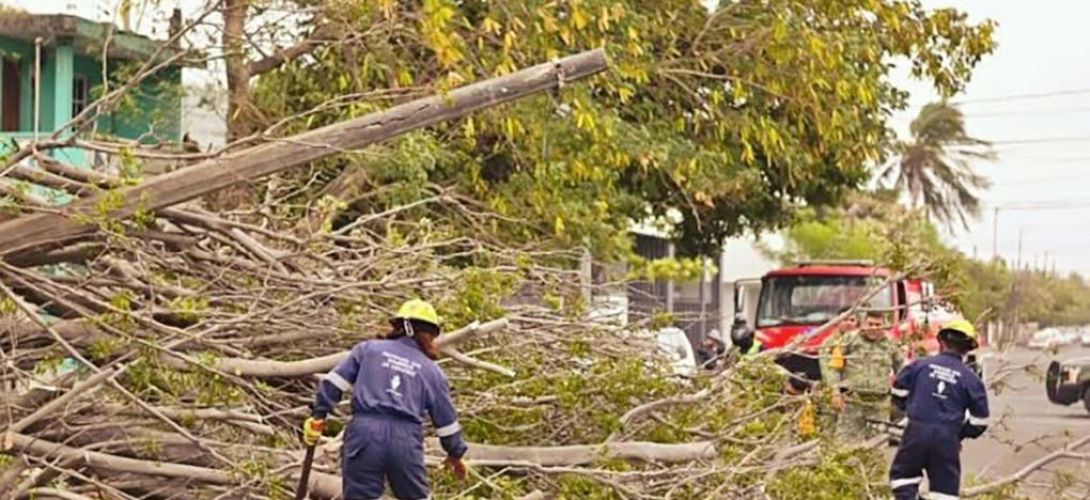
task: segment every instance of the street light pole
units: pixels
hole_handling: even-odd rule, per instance
[[[998,206],[994,208],[993,219],[993,260],[998,260],[997,244],[998,224],[999,210],[1000,210]]]

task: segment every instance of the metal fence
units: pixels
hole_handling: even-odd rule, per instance
[[[630,283],[628,287],[628,319],[630,323],[641,321],[658,312],[671,311],[675,318],[675,325],[685,331],[691,342],[695,345],[699,344],[709,331],[719,328],[721,313],[719,305],[721,293],[720,281],[721,277],[719,271],[704,284],[704,292],[702,298],[697,286],[695,292],[689,289],[694,287],[675,285],[672,294],[670,283],[666,281],[646,281]],[[672,254],[669,241],[663,238],[637,234],[635,240],[637,254],[648,259],[669,258]],[[701,306],[701,297],[705,303]]]

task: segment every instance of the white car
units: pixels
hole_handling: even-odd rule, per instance
[[[1081,345],[1084,347],[1090,347],[1090,331],[1084,331],[1081,336],[1080,341]]]
[[[691,375],[695,372],[697,363],[694,351],[688,337],[684,331],[676,327],[666,327],[655,332],[656,341],[660,350],[670,362],[675,375]]]
[[[1057,329],[1047,328],[1037,332],[1033,335],[1028,344],[1028,348],[1037,349],[1048,350],[1057,348],[1063,345],[1064,341],[1063,336]]]

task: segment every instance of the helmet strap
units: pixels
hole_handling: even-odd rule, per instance
[[[402,319],[405,332],[408,337],[414,337],[415,333],[411,323],[409,319]]]

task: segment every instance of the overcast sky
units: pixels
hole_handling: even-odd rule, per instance
[[[985,214],[967,230],[959,230],[947,238],[967,253],[985,257],[992,255],[994,207],[1000,207],[997,244],[999,254],[1013,261],[1017,255],[1019,232],[1024,230],[1023,261],[1043,263],[1046,252],[1060,270],[1075,270],[1090,273],[1090,254],[1083,247],[1090,244],[1090,147],[1090,37],[1085,36],[1090,13],[1090,0],[923,0],[928,7],[953,6],[969,13],[975,19],[991,18],[999,22],[997,53],[981,62],[966,93],[955,100],[962,101],[970,134],[996,142],[1001,158],[995,163],[978,165],[978,171],[992,180],[994,187],[984,194]],[[99,19],[117,2],[106,0],[0,0],[0,4],[18,6],[36,12],[62,12],[71,7],[79,15]],[[898,83],[912,92],[912,109],[895,119],[895,128],[902,133],[918,108],[936,97],[928,86],[899,74]],[[162,7],[171,8],[180,3],[188,11],[204,3],[200,0],[161,0]]]
[[[1090,245],[1090,184],[1090,37],[1085,36],[1090,13],[1090,0],[967,0],[953,1],[925,0],[927,6],[953,5],[977,19],[990,18],[998,21],[998,51],[979,65],[965,94],[958,97],[967,118],[967,127],[972,135],[995,142],[1001,159],[993,164],[980,164],[977,169],[994,183],[983,197],[987,204],[982,219],[951,238],[963,251],[984,257],[992,255],[994,207],[1000,207],[997,246],[1000,254],[1012,260],[1017,256],[1019,232],[1024,230],[1023,261],[1055,259],[1058,270],[1090,271],[1090,255],[1085,246]],[[914,108],[896,120],[896,127],[903,133],[915,110],[935,97],[928,87],[917,82],[908,82]],[[1044,205],[1074,208],[1022,210],[1018,208]],[[1058,94],[1045,97],[1030,97],[1042,94]]]

